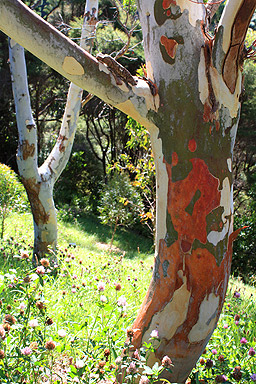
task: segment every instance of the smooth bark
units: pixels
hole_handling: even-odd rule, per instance
[[[53,197],[53,191],[54,185],[57,179],[61,174],[69,159],[73,143],[80,111],[83,90],[74,84],[70,84],[65,111],[62,121],[61,127],[57,141],[48,157],[41,167],[38,169],[37,158],[37,130],[32,115],[27,79],[26,66],[24,52],[24,48],[12,40],[10,40],[10,57],[11,71],[13,80],[12,84],[15,102],[16,116],[19,135],[19,143],[17,157],[18,168],[30,202],[33,216],[34,226],[34,262],[37,263],[39,259],[52,250],[56,250],[57,240],[57,217]],[[98,6],[98,0],[89,0],[86,4],[80,44],[84,49],[91,49],[93,34],[97,20]]]
[[[132,342],[135,348],[140,348],[150,337],[152,331],[157,330],[159,334],[155,352],[149,356],[149,364],[160,361],[167,354],[174,362],[173,372],[163,371],[163,378],[183,384],[215,329],[223,305],[229,277],[232,251],[232,242],[236,235],[233,231],[232,168],[233,149],[240,112],[241,74],[244,56],[243,45],[250,19],[255,9],[255,0],[231,0],[227,3],[213,39],[207,32],[207,13],[203,3],[181,0],[138,0],[138,8],[142,27],[148,79],[141,80],[134,86],[123,80],[122,85],[117,84],[108,67],[98,62],[26,11],[18,0],[10,0],[9,5],[4,7],[4,1],[0,0],[0,10],[12,18],[11,24],[16,24],[19,9],[22,28],[19,41],[65,76],[99,97],[128,114],[147,127],[150,132],[156,167],[157,183],[156,251],[153,277],[147,294],[133,326],[134,334]],[[0,15],[0,27],[8,34],[15,34],[7,24]],[[71,58],[75,68],[73,72],[66,67],[67,57]],[[33,41],[40,43],[40,53],[33,45]]]

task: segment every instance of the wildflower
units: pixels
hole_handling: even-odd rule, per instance
[[[35,328],[39,326],[38,320],[37,319],[33,319],[29,321],[28,324],[31,328]]]
[[[120,291],[121,289],[122,288],[120,283],[114,283],[115,285],[115,289],[116,291]]]
[[[36,307],[40,310],[44,309],[45,308],[45,304],[43,302],[39,301],[36,302]]]
[[[199,363],[200,361],[200,365],[204,365],[205,363],[205,362],[204,358],[200,358]]]
[[[218,383],[222,383],[226,381],[227,381],[227,377],[224,375],[217,375],[215,378],[215,382]]]
[[[103,295],[100,296],[100,300],[102,303],[106,303],[107,301],[107,297]]]
[[[211,359],[207,359],[205,365],[207,369],[209,369],[213,367],[213,361]]]
[[[31,281],[31,279],[28,275],[24,277],[23,281],[25,284],[29,284]]]
[[[108,349],[107,347],[104,351],[104,355],[107,359],[109,357],[110,353],[109,347]]]
[[[240,296],[240,293],[237,291],[234,292],[234,297],[236,298],[240,298],[241,294]]]
[[[105,283],[103,282],[99,282],[97,286],[97,288],[99,292],[103,292],[105,289]]]
[[[85,365],[84,361],[80,359],[77,359],[75,365],[76,369],[80,369],[84,367]]]
[[[133,354],[132,357],[137,360],[140,360],[140,356],[138,350],[139,349],[136,349]]]
[[[244,337],[242,337],[240,341],[241,344],[246,344],[247,343],[247,339]]]
[[[30,347],[32,350],[33,352],[33,350],[37,350],[38,348],[38,344],[35,340],[34,342],[31,342]]]
[[[10,311],[12,309],[11,305],[8,304],[6,307],[7,311]]]
[[[105,366],[106,362],[104,361],[100,361],[98,364],[98,368],[101,369]]]
[[[4,322],[9,323],[7,324],[13,325],[17,322],[16,321],[15,317],[9,314],[7,314],[6,316],[5,314],[4,321]]]
[[[77,275],[74,275],[72,276],[73,280],[77,279]]]
[[[29,259],[29,255],[28,252],[24,251],[25,250],[20,250],[21,258],[22,259]]]
[[[56,345],[54,341],[50,340],[51,341],[47,341],[45,345],[45,348],[48,350],[54,350],[56,346]]]
[[[253,347],[251,347],[248,352],[249,356],[254,356],[256,353],[256,352]]]
[[[76,293],[76,288],[72,288],[71,291],[72,293]]]
[[[19,307],[20,310],[24,310],[26,306],[26,304],[25,303],[21,303]]]
[[[255,373],[251,375],[250,378],[251,380],[255,382],[256,380],[256,374]]]
[[[151,338],[159,338],[159,334],[157,330],[153,330],[150,335]]]
[[[50,326],[51,324],[52,326],[53,322],[52,318],[47,318],[45,324],[46,322],[46,325]]]
[[[161,363],[163,367],[167,368],[171,368],[172,364],[172,360],[167,356],[164,356],[162,360],[162,363]]]
[[[5,355],[4,351],[2,350],[0,350],[0,359],[4,359]]]
[[[44,275],[45,274],[45,270],[44,266],[38,266],[36,270],[36,273],[39,275]]]
[[[50,263],[48,259],[47,258],[43,258],[40,260],[40,264],[41,263],[43,267],[48,268],[50,265]]]
[[[23,356],[28,356],[32,354],[32,349],[30,347],[26,347],[21,349],[21,354],[25,355]]]
[[[215,349],[213,349],[212,352],[213,355],[216,355],[217,354],[217,350]]]
[[[139,384],[149,384],[150,382],[147,376],[143,375],[142,375],[140,379]]]
[[[225,359],[223,355],[219,355],[218,358],[219,362],[224,362]]]
[[[8,332],[10,331],[11,327],[9,323],[4,323],[4,325],[3,326],[5,331]]]
[[[240,315],[238,314],[237,313],[234,317],[235,322],[236,321],[239,321],[240,319]]]
[[[5,335],[6,333],[4,328],[1,324],[0,326],[0,337],[3,341],[5,339]]]
[[[238,325],[239,325],[239,321],[235,321],[235,324]]]
[[[59,331],[58,329],[58,336],[62,338],[64,338],[67,334],[65,330],[64,329],[60,329]]]
[[[228,327],[228,324],[224,324],[223,327],[225,329],[229,328]]]
[[[128,374],[134,374],[138,371],[137,370],[135,362],[131,362],[129,366],[126,371],[127,371]]]
[[[116,358],[115,363],[118,365],[120,365],[122,361],[122,358],[120,356]]]
[[[238,382],[240,381],[242,377],[241,368],[240,366],[236,366],[233,371],[232,375],[234,379]]]
[[[125,296],[120,296],[117,302],[117,305],[121,307],[125,307],[127,304]]]

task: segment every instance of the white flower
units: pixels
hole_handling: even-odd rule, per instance
[[[125,296],[121,295],[123,296],[120,296],[117,302],[117,305],[121,307],[125,307],[127,304],[127,302]]]
[[[26,304],[25,303],[21,303],[19,307],[20,310],[24,310],[26,306]]]
[[[100,296],[100,300],[102,303],[106,303],[107,301],[107,297],[103,295]]]
[[[103,282],[99,282],[97,287],[98,291],[103,292],[105,289],[105,283]]]
[[[75,365],[76,368],[79,369],[83,368],[85,365],[84,361],[80,359],[77,359]]]
[[[153,338],[159,338],[159,334],[157,330],[156,329],[152,331],[150,335],[152,339]]]
[[[38,266],[36,270],[36,273],[40,275],[44,275],[45,274],[45,270],[44,266]]]
[[[62,338],[64,338],[67,334],[65,330],[63,329],[59,329],[58,332],[58,336]]]
[[[29,321],[28,324],[31,328],[35,328],[39,326],[38,320],[37,319],[33,319]]]

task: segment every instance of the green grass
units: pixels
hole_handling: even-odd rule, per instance
[[[112,254],[101,246],[111,240],[111,231],[92,216],[81,218],[72,222],[59,221],[59,248],[58,252],[59,266],[51,268],[42,274],[34,269],[29,259],[19,257],[27,253],[31,259],[33,246],[33,232],[31,214],[15,214],[8,218],[6,230],[0,249],[0,303],[1,307],[0,326],[0,383],[16,384],[27,383],[68,383],[77,382],[89,384],[98,382],[102,379],[114,381],[116,362],[116,358],[121,355],[126,338],[126,330],[132,325],[138,309],[145,295],[151,277],[153,260],[152,245],[148,239],[128,231],[119,230],[114,241],[115,248]],[[256,340],[256,313],[255,302],[256,292],[254,287],[244,285],[241,280],[231,279],[226,301],[220,320],[204,354],[191,375],[192,382],[198,384],[200,379],[207,383],[223,382],[235,384],[238,378],[240,383],[252,383],[251,375],[256,374],[256,361],[254,356],[249,355],[250,348],[255,348]],[[153,383],[161,367],[155,367],[155,373],[149,374],[149,382]],[[8,315],[14,317],[15,323],[8,326]],[[2,325],[6,328],[6,337],[1,339]],[[128,367],[131,361],[126,356],[122,363]],[[36,326],[32,328],[30,320],[37,320]],[[136,361],[136,365],[144,365],[143,360]],[[235,297],[233,292],[238,292],[241,297]],[[208,361],[212,361],[212,367],[207,367]],[[70,246],[69,243],[76,243],[76,247]],[[121,306],[121,298],[123,305],[126,299],[127,305]],[[25,356],[24,347],[29,353]],[[237,314],[240,320],[236,324]],[[247,341],[241,344],[243,337]],[[223,362],[218,358],[223,355]],[[55,347],[51,351],[49,345]]]

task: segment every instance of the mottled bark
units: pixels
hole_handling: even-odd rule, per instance
[[[0,0],[0,10],[14,15],[12,20],[18,19],[17,10],[21,11],[22,27],[20,41],[30,50],[68,78],[72,78],[77,84],[100,97],[105,101],[128,114],[147,127],[150,133],[155,160],[157,177],[156,251],[153,277],[147,294],[133,326],[134,336],[132,341],[135,348],[140,348],[144,341],[149,341],[151,332],[156,329],[160,335],[156,351],[149,356],[149,364],[159,361],[167,354],[174,362],[173,373],[164,371],[162,376],[172,382],[184,383],[209,339],[217,323],[225,297],[231,265],[232,242],[237,234],[233,232],[232,171],[232,156],[240,110],[241,77],[241,66],[243,58],[243,44],[250,18],[256,8],[255,0],[228,0],[213,39],[207,34],[207,15],[204,3],[184,0],[138,0],[138,8],[142,27],[148,79],[135,79],[134,84],[123,79],[119,84],[106,64],[97,62],[55,31],[51,33],[48,26],[37,18],[31,16],[17,0],[10,0],[8,7],[3,6],[4,0]],[[0,23],[2,30],[9,34],[18,35],[3,19],[0,12]],[[40,38],[40,53],[33,45],[32,33],[36,35],[36,41]],[[49,49],[44,39],[54,42]]]

